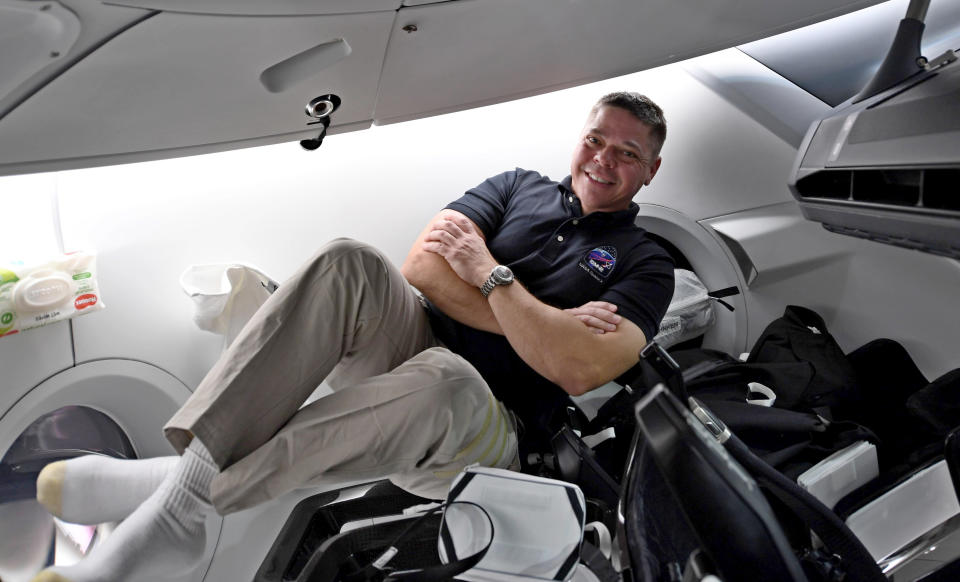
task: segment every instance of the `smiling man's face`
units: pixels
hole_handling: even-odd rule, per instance
[[[607,105],[601,107],[588,118],[572,158],[570,170],[573,190],[580,200],[584,215],[597,211],[611,212],[626,209],[633,197],[641,187],[650,183],[659,168],[660,161],[650,127],[626,110],[616,106]]]

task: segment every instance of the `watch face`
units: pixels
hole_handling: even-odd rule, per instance
[[[496,279],[498,283],[510,283],[513,279],[513,274],[511,270],[507,266],[499,265],[494,268],[492,275]]]

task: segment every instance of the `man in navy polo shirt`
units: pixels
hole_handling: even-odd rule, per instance
[[[434,331],[443,343],[475,365],[498,398],[521,418],[537,437],[556,428],[552,418],[567,405],[566,394],[579,395],[618,377],[636,363],[639,350],[655,335],[673,293],[673,262],[634,222],[638,208],[631,198],[653,179],[661,163],[659,155],[666,130],[661,109],[641,95],[622,93],[606,95],[592,108],[573,155],[569,177],[557,183],[535,172],[517,169],[489,179],[443,209],[422,234],[403,267],[404,276],[426,296]],[[486,298],[477,292],[499,264],[508,267],[515,282],[494,285]]]
[[[237,512],[305,485],[388,476],[396,485],[424,497],[443,498],[450,480],[468,464],[518,468],[515,413],[537,438],[553,429],[551,419],[571,395],[581,394],[620,376],[637,362],[639,352],[655,334],[673,293],[673,263],[633,222],[638,210],[631,198],[656,175],[666,129],[660,109],[642,95],[619,93],[605,96],[592,109],[575,150],[568,177],[558,184],[536,173],[518,169],[487,180],[441,211],[419,236],[400,272],[373,247],[342,238],[324,247],[266,301],[163,430],[181,456],[172,463],[83,457],[46,466],[38,480],[38,500],[56,516],[93,523],[128,515],[112,535],[75,566],[48,568],[34,582],[73,582],[150,579],[197,565],[205,546],[205,514]],[[335,393],[304,405],[311,393],[325,379]]]

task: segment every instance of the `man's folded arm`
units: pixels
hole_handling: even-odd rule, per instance
[[[486,300],[479,291],[479,286],[496,263],[484,245],[485,237],[473,221],[458,211],[446,209],[438,214],[419,235],[402,267],[403,275],[445,314],[468,326],[504,335],[518,355],[537,372],[572,395],[582,394],[616,378],[636,364],[639,352],[646,344],[644,333],[637,325],[625,318],[613,315],[610,304],[605,308],[595,306],[606,302],[590,302],[579,308],[565,311],[543,303],[525,289],[522,282],[496,287]],[[583,317],[584,310],[600,314],[600,319]],[[452,264],[457,264],[462,273],[458,274]],[[463,244],[473,237],[474,244]],[[467,251],[471,247],[480,254]]]
[[[488,298],[492,312],[511,345],[524,361],[540,374],[572,395],[580,395],[615,379],[637,363],[639,351],[646,345],[645,335],[636,324],[625,318],[620,318],[615,330],[600,334],[569,313],[542,303],[519,284],[496,287]]]
[[[503,335],[503,333],[489,305],[477,287],[469,284],[459,277],[446,260],[441,255],[423,250],[424,241],[436,222],[442,219],[454,217],[469,221],[482,239],[483,234],[467,216],[455,210],[444,209],[433,218],[418,236],[400,270],[405,278],[445,314],[457,321],[474,328]]]

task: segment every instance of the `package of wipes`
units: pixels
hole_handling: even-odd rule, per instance
[[[89,252],[76,252],[57,256],[44,261],[30,261],[0,262],[0,337],[99,310],[104,308],[96,278],[96,256]]]

